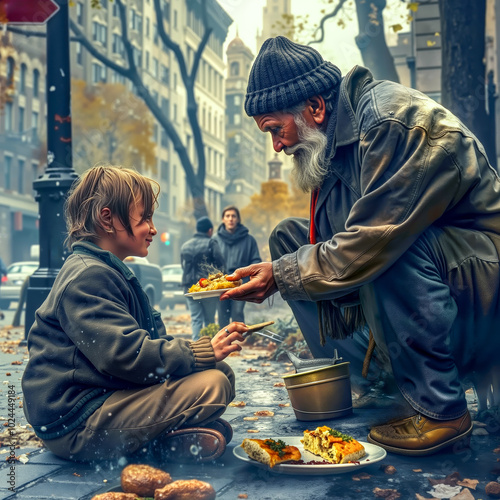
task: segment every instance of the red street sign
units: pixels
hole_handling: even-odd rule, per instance
[[[44,24],[54,15],[59,11],[60,7],[52,0],[0,0],[0,23],[15,24]]]

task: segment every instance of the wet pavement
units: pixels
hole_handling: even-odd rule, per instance
[[[365,442],[370,425],[392,418],[394,407],[354,409],[352,416],[317,422],[303,422],[296,419],[283,383],[282,375],[293,370],[290,364],[269,359],[272,349],[245,347],[240,355],[227,358],[237,376],[236,406],[230,406],[223,417],[233,425],[234,436],[224,455],[213,463],[198,465],[147,462],[169,472],[173,479],[199,479],[211,483],[220,500],[234,500],[242,498],[257,500],[355,499],[360,500],[380,498],[397,499],[430,499],[435,498],[460,500],[500,498],[486,494],[486,484],[500,481],[500,436],[492,434],[499,429],[490,424],[476,424],[469,448],[452,449],[429,457],[413,458],[390,454],[380,461],[363,467],[354,465],[337,473],[329,466],[328,474],[311,475],[308,468],[300,467],[291,474],[278,474],[237,458],[232,451],[246,438],[260,438],[279,437],[285,440],[301,436],[304,430],[319,425],[328,425]],[[75,464],[58,458],[50,452],[31,443],[21,441],[23,429],[26,424],[22,408],[21,377],[27,358],[26,348],[18,345],[24,334],[22,328],[2,328],[0,332],[0,417],[4,432],[13,422],[15,434],[2,439],[0,454],[0,499],[40,499],[90,500],[94,495],[118,488],[120,474],[126,460],[87,465]],[[180,335],[185,329],[185,318],[167,320],[168,331]],[[469,408],[473,414],[477,411],[474,393],[468,391]],[[260,416],[255,420],[255,412],[270,411],[274,416]],[[15,438],[22,443],[20,448],[16,448]],[[11,398],[15,392],[15,405]]]

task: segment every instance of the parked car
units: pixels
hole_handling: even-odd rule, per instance
[[[24,261],[22,262],[14,262],[7,267],[7,276],[2,276],[2,280],[0,288],[0,309],[8,309],[11,303],[19,301],[22,286],[26,278],[32,275],[39,268],[39,263],[35,261]]]
[[[172,265],[166,265],[162,267],[163,291],[162,300],[160,304],[160,308],[167,308],[174,309],[176,304],[183,304],[187,306],[186,300],[184,296],[184,292],[181,284],[182,278],[182,268],[180,264],[174,264]]]
[[[146,257],[125,257],[124,262],[135,274],[148,297],[151,305],[154,306],[159,304],[162,298],[162,291],[163,287],[162,278],[162,272],[160,266],[150,263]]]

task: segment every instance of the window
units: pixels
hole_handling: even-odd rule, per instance
[[[178,25],[177,19],[178,20],[177,10],[174,9],[173,23],[174,29],[177,29]]]
[[[7,85],[9,86],[13,86],[14,84],[14,76],[15,62],[13,58],[8,56],[7,61],[7,70],[6,74],[7,80]]]
[[[39,87],[40,73],[38,69],[34,69],[33,74],[33,97],[38,98],[39,96]]]
[[[141,67],[142,65],[142,54],[141,50],[135,47],[133,47],[133,53],[134,61],[137,67]]]
[[[4,171],[4,186],[6,190],[10,190],[11,188],[12,163],[12,157],[8,155],[4,156],[4,162],[5,166]]]
[[[174,103],[173,110],[173,116],[174,114],[173,118],[174,122],[177,122],[177,104]]]
[[[119,15],[119,9],[117,3],[118,2],[113,2],[112,14],[114,17],[118,17]]]
[[[18,161],[18,193],[23,194],[24,192],[24,175],[25,161],[20,159]]]
[[[153,58],[152,73],[152,75],[156,78],[158,78],[159,72],[159,62],[157,58]]]
[[[241,115],[238,113],[234,115],[234,124],[236,125],[240,125],[241,123]]]
[[[113,33],[112,38],[112,51],[114,54],[118,54],[123,57],[124,53],[124,47],[122,38],[120,34]]]
[[[162,179],[168,182],[169,180],[170,175],[169,170],[169,162],[164,160],[161,160],[160,164],[161,168],[161,173],[160,171],[161,179]]]
[[[20,70],[19,89],[20,94],[25,94],[26,90],[26,80],[27,68],[26,64],[22,63],[21,66]]]
[[[84,8],[83,3],[78,2],[76,6],[76,14],[77,22],[79,25],[83,25],[84,21]]]
[[[169,99],[162,97],[161,100],[161,107],[162,111],[169,120]]]
[[[238,76],[239,74],[239,63],[237,62],[232,62],[230,66],[230,76]]]
[[[33,134],[36,134],[38,127],[38,125],[39,113],[35,111],[32,112],[31,127],[35,133]]]
[[[146,37],[149,38],[150,38],[150,19],[148,18],[146,18]]]
[[[138,31],[140,34],[142,31],[142,16],[138,14],[137,13],[134,9],[130,9],[129,12],[129,25],[130,29]]]
[[[106,81],[106,68],[97,63],[93,63],[92,66],[92,83],[96,84],[97,83]]]
[[[239,95],[235,95],[234,98],[234,105],[237,106],[241,105],[241,96]]]
[[[82,65],[83,63],[83,55],[81,43],[77,42],[75,47],[76,51],[76,60],[77,64]]]
[[[162,148],[168,148],[168,138],[164,129],[162,129],[161,132],[161,138],[160,143]]]
[[[25,108],[20,106],[19,105],[18,112],[18,131],[21,135],[24,131],[25,123]]]
[[[11,102],[6,102],[5,104],[4,113],[4,117],[5,131],[7,132],[11,132],[13,127],[13,103]]]
[[[93,22],[92,26],[93,40],[101,43],[104,45],[108,44],[107,43],[107,28],[106,26],[96,22]]]
[[[161,65],[161,79],[162,83],[169,84],[169,68],[163,65]]]

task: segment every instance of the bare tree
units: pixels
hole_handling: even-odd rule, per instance
[[[196,156],[196,164],[190,159],[188,151],[181,138],[169,115],[162,110],[145,85],[140,70],[135,62],[134,49],[129,36],[125,0],[113,0],[118,9],[121,28],[121,37],[125,53],[125,57],[127,66],[123,66],[110,59],[94,45],[74,21],[70,19],[70,28],[73,33],[71,41],[78,42],[94,57],[107,67],[131,81],[135,88],[138,96],[143,100],[170,140],[186,175],[186,181],[193,199],[193,214],[195,218],[208,214],[204,198],[204,192],[206,172],[206,159],[201,128],[198,118],[198,107],[195,95],[195,84],[203,52],[213,31],[207,11],[207,0],[199,0],[203,30],[200,41],[196,50],[189,68],[179,43],[175,43],[165,29],[164,24],[164,15],[161,5],[161,0],[153,0],[155,11],[159,36],[165,47],[172,51],[177,62],[182,81],[186,91],[186,112],[191,129]],[[45,33],[25,30],[13,27],[8,27],[11,31],[30,36],[45,37]],[[100,8],[100,0],[92,0],[91,4],[92,8]]]
[[[388,48],[385,35],[383,12],[387,5],[386,0],[355,0],[358,24],[358,35],[354,38],[359,49],[365,66],[370,69],[376,79],[384,79],[399,82],[399,77],[395,67],[394,60]],[[347,0],[339,0],[338,4],[328,13],[323,16],[316,31],[317,38],[308,43],[310,44],[321,43],[324,39],[326,21],[339,15]]]
[[[486,107],[486,91],[485,38],[486,0],[440,0],[439,4],[441,24],[442,50],[441,98],[443,105],[449,109],[461,119],[481,141],[487,151],[490,161],[496,163],[494,113],[487,114]]]

